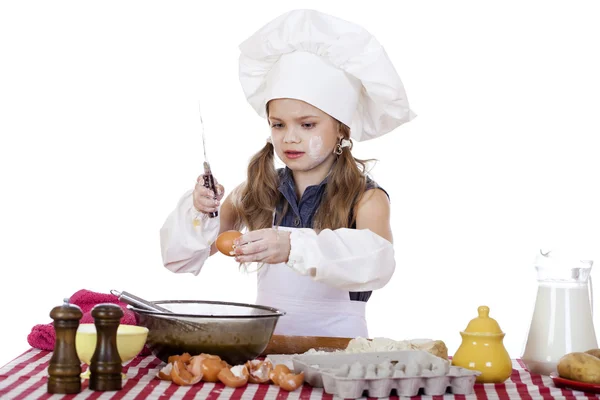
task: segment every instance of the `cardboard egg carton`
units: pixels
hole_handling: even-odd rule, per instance
[[[356,399],[366,395],[370,397],[389,397],[394,389],[398,396],[415,397],[422,389],[425,395],[443,395],[449,390],[454,394],[467,395],[473,393],[476,378],[482,372],[451,366],[448,361],[424,351],[404,351],[346,354],[336,354],[302,355],[293,357],[292,362],[296,373],[304,372],[306,382],[314,387],[322,387],[326,393],[349,399]]]

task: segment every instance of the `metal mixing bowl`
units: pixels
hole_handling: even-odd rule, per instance
[[[286,313],[274,308],[256,305],[213,301],[174,300],[152,302],[167,309],[172,313],[150,311],[132,306],[128,306],[137,316],[140,325],[148,328],[147,345],[155,356],[166,362],[171,355],[180,355],[187,352],[193,356],[203,353],[217,355],[233,366],[258,357],[267,347],[279,318]]]

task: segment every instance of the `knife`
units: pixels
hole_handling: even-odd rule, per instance
[[[203,162],[204,173],[203,177],[204,181],[204,186],[212,190],[215,195],[215,200],[217,195],[216,188],[214,178],[211,171],[210,165],[207,159],[206,150],[205,132],[204,127],[201,110],[200,101],[199,103],[199,111],[200,119],[202,134],[202,140],[204,155],[204,164]],[[214,218],[218,216],[218,211],[208,213],[209,218]]]

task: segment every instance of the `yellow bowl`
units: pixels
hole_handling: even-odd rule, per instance
[[[144,327],[132,325],[119,325],[117,332],[117,349],[123,363],[130,361],[140,353],[143,348],[147,338],[148,333],[148,329]],[[80,324],[76,334],[76,349],[79,359],[88,366],[95,351],[97,337],[95,324]]]

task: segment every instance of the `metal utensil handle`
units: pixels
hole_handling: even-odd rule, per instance
[[[204,163],[204,182],[203,182],[205,187],[213,191],[214,194],[217,195],[216,187],[213,175],[212,174],[209,163],[206,160]],[[218,211],[213,211],[215,212],[209,212],[208,215],[210,218],[214,218],[218,216]]]
[[[168,313],[172,313],[171,311],[165,308],[159,306],[151,302],[145,300],[127,292],[119,292],[115,290],[111,290],[110,293],[118,297],[120,301],[130,305],[148,310]]]
[[[116,296],[125,303],[133,306],[151,311],[160,312],[166,314],[173,314],[172,311],[140,298],[127,292],[119,292],[115,290],[111,290],[110,293]],[[198,324],[192,322],[182,321],[175,317],[167,317],[166,320],[171,321],[178,327],[186,332],[192,332],[205,329]]]

